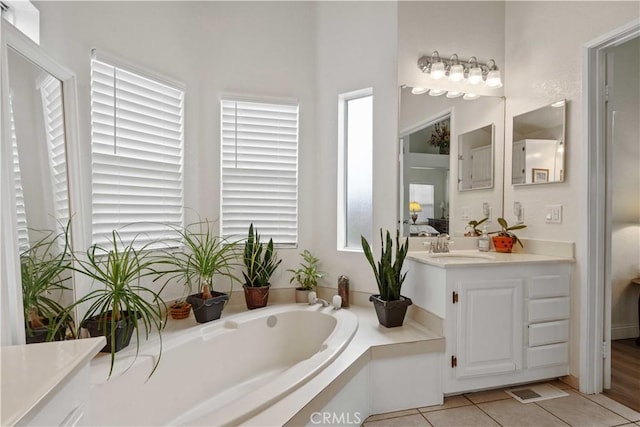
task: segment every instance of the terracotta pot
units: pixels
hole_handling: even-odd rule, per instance
[[[265,307],[267,304],[269,295],[270,285],[265,286],[261,287],[248,287],[243,285],[247,308],[250,310],[253,309]]]
[[[298,303],[308,303],[308,297],[310,290],[300,288],[296,288],[295,291],[295,302]]]
[[[509,236],[493,236],[492,239],[494,246],[496,252],[511,253],[515,241],[516,240]]]
[[[170,313],[172,318],[176,320],[184,319],[189,317],[191,309],[191,304],[184,302],[182,303],[177,303],[173,304],[170,308]]]

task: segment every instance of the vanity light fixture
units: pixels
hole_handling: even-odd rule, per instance
[[[425,93],[426,89],[430,89],[429,94],[433,96],[437,96],[447,93],[447,97],[454,98],[464,95],[463,99],[470,100],[479,98],[478,92],[486,94],[486,90],[476,90],[470,91],[464,90],[470,85],[478,85],[482,84],[489,89],[497,89],[502,87],[501,74],[499,69],[494,59],[490,59],[487,63],[479,63],[476,56],[474,56],[467,60],[460,60],[457,54],[453,54],[446,63],[442,60],[438,51],[434,51],[430,56],[423,56],[418,59],[418,67],[423,73],[428,74],[431,79],[435,81],[446,80],[448,84],[434,82],[434,88],[413,88],[412,93],[416,94]],[[447,89],[452,85],[456,89]],[[443,89],[443,86],[448,88]]]
[[[411,89],[411,93],[417,95],[419,95],[425,93],[430,90],[427,88],[418,87],[414,87]]]

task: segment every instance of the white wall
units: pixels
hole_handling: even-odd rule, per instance
[[[583,279],[579,276],[580,264],[590,261],[581,258],[582,248],[586,243],[581,233],[586,216],[580,209],[585,185],[581,180],[581,160],[585,137],[581,132],[583,126],[581,88],[581,48],[585,43],[639,17],[640,5],[636,2],[587,1],[583,2],[532,2],[506,2],[505,26],[505,67],[508,77],[505,87],[506,105],[506,123],[505,158],[511,159],[511,148],[512,116],[567,98],[566,155],[565,182],[547,185],[516,187],[505,185],[505,214],[508,221],[513,222],[513,201],[520,201],[524,209],[524,221],[529,227],[519,233],[523,236],[541,239],[575,241],[578,255],[574,275],[572,294],[571,369],[573,375],[579,376],[579,297]],[[544,224],[544,206],[548,204],[563,204],[563,224]]]
[[[612,285],[612,339],[635,338],[640,334],[638,327],[638,296],[640,292],[640,286],[631,284],[630,280],[640,276],[640,167],[640,104],[640,38],[636,38],[613,49],[612,93],[610,99],[611,110],[615,111],[614,136],[612,147],[612,206],[613,210],[612,231],[611,281]]]

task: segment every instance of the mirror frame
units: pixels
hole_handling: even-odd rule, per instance
[[[12,49],[59,80],[62,86],[66,141],[65,146],[67,166],[67,180],[70,218],[71,224],[71,248],[80,248],[84,234],[81,210],[80,177],[81,165],[78,142],[78,120],[76,74],[60,64],[35,43],[11,24],[3,19],[1,23],[1,75],[0,90],[2,106],[2,123],[10,123],[9,104],[8,48]],[[10,162],[12,158],[11,151],[11,134],[8,126],[3,126],[1,150],[2,166],[2,181],[0,189],[0,202],[10,209],[3,209],[0,218],[2,222],[0,226],[0,244],[2,248],[2,272],[0,279],[2,294],[0,311],[2,315],[2,345],[25,344],[24,316],[22,306],[22,295],[17,230],[15,226],[17,222],[14,181]],[[73,275],[73,293],[76,298],[75,274]]]
[[[567,146],[566,135],[567,105],[568,101],[565,99],[559,99],[557,101],[534,108],[520,113],[511,117],[511,161],[512,167],[509,172],[510,178],[509,183],[514,187],[529,186],[533,185],[556,184],[565,182],[567,158],[566,144]],[[515,127],[515,121],[517,117],[536,112],[546,108],[562,108],[562,126],[561,145],[564,145],[564,149],[562,159],[561,179],[552,181],[538,182],[526,182],[526,174],[525,177],[525,182],[517,183],[513,183],[514,176],[513,172],[514,156],[514,151],[513,147],[516,142],[514,137]],[[561,103],[563,105],[553,105]]]

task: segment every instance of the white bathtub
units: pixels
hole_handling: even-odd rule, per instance
[[[131,368],[121,373],[130,363],[125,354],[118,363],[118,372],[107,382],[108,356],[92,362],[92,385],[87,410],[82,423],[88,425],[209,425],[239,425],[309,380],[335,359],[347,345],[356,331],[358,324],[356,316],[347,310],[334,310],[316,305],[291,304],[266,308],[226,317],[220,320],[194,327],[165,339],[161,362],[153,376],[147,380],[152,364],[151,351],[143,349]]]

